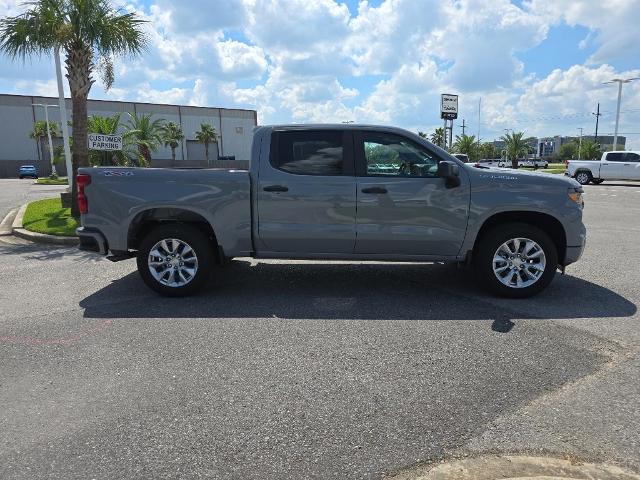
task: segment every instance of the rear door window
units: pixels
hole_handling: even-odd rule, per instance
[[[290,131],[276,132],[271,151],[270,162],[273,167],[289,173],[301,175],[338,176],[351,174],[352,170],[349,166],[348,157],[345,146],[345,132],[337,130],[297,131]]]
[[[625,157],[625,161],[628,162],[640,162],[640,155],[636,153],[628,152],[627,152]]]

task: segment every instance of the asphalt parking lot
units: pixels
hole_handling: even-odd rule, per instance
[[[474,285],[467,270],[445,265],[236,260],[221,269],[205,293],[186,299],[164,299],[150,292],[139,279],[132,260],[114,263],[68,248],[45,247],[7,239],[0,244],[0,454],[0,478],[107,478],[308,478],[337,479],[384,478],[409,467],[448,458],[492,452],[532,453],[612,463],[640,470],[640,315],[636,306],[640,303],[640,182],[586,186],[585,220],[590,238],[583,258],[535,299],[505,300],[488,296]],[[0,206],[5,210],[42,192],[11,184],[16,193],[0,196]]]

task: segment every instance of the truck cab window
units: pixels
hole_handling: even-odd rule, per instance
[[[437,177],[437,160],[425,149],[397,135],[384,133],[368,133],[363,135],[364,156],[366,163],[366,176],[426,177]]]
[[[275,148],[272,152],[270,161],[273,167],[291,173],[305,175],[336,176],[344,175],[343,131],[298,131],[278,132],[276,136]]]

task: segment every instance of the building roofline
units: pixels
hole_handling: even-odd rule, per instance
[[[242,111],[256,113],[257,115],[257,110],[236,108],[201,106],[159,103],[132,101],[110,100],[88,98],[88,101],[95,102],[115,103],[122,104],[128,104],[147,105],[167,107],[186,108],[209,109],[235,111]],[[0,97],[29,98],[34,98],[34,97],[54,100],[57,101],[59,97],[55,97],[40,95],[30,95],[16,94],[0,93]],[[71,100],[71,97],[65,97],[65,100]]]

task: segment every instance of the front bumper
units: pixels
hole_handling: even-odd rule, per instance
[[[580,237],[580,244],[576,246],[567,246],[565,254],[565,258],[563,263],[563,267],[564,266],[577,262],[581,257],[584,251],[586,244],[586,228],[583,227]]]
[[[79,249],[85,251],[89,251],[98,253],[102,255],[107,255],[109,250],[105,236],[98,230],[85,227],[80,227],[76,229],[76,233],[80,241]]]

